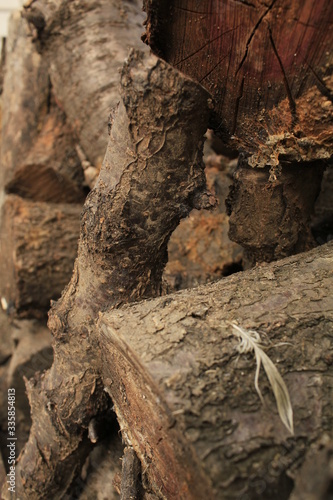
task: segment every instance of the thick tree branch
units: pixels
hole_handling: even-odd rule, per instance
[[[122,303],[160,294],[163,268],[166,261],[168,239],[182,217],[186,216],[193,207],[211,207],[215,200],[207,193],[202,160],[203,135],[207,126],[209,110],[208,93],[200,86],[154,56],[133,51],[124,67],[121,79],[122,99],[112,127],[109,145],[99,180],[87,199],[83,211],[78,255],[72,279],[58,303],[54,305],[50,313],[49,326],[54,336],[54,362],[50,370],[30,381],[27,388],[32,410],[32,427],[29,440],[20,458],[17,469],[17,492],[23,498],[48,498],[67,489],[90,448],[87,432],[90,420],[101,414],[109,405],[100,380],[100,357],[94,325],[98,312]],[[8,492],[4,490],[3,494],[6,499]]]

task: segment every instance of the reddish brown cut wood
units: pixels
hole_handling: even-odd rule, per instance
[[[332,72],[333,3],[329,0],[294,0],[247,1],[237,0],[177,0],[167,1],[145,0],[144,5],[148,15],[147,22],[146,40],[155,51],[178,69],[193,77],[208,89],[215,99],[215,129],[232,147],[252,154],[252,166],[278,163],[278,157],[287,156],[295,160],[311,160],[329,157],[333,153],[332,132],[332,93],[333,89]]]

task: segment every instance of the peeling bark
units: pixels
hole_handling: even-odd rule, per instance
[[[213,498],[288,499],[293,486],[293,480],[304,459],[305,452],[311,443],[319,443],[332,429],[332,370],[333,348],[331,331],[333,322],[332,275],[333,243],[309,252],[228,277],[216,283],[128,306],[102,315],[98,324],[103,362],[103,380],[113,400],[120,425],[127,444],[133,447],[141,461],[143,469],[158,498],[198,499]],[[260,333],[267,353],[279,369],[288,387],[294,412],[295,436],[291,435],[280,421],[271,388],[262,372],[259,383],[265,402],[263,406],[254,387],[256,365],[254,354],[241,355],[236,351],[239,340],[232,333],[231,321],[247,329],[254,329]]]
[[[121,496],[120,497],[121,500],[139,500],[140,496],[140,491],[141,483],[140,479],[141,471],[141,467],[140,462],[133,449],[129,448],[125,448],[124,453],[122,464]]]

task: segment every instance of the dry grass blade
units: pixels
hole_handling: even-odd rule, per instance
[[[255,388],[262,402],[264,401],[259,386],[259,375],[261,364],[262,364],[273,391],[276,400],[278,412],[282,422],[292,434],[294,433],[293,424],[293,412],[287,387],[273,362],[263,350],[259,333],[253,330],[246,330],[233,323],[230,323],[233,328],[233,333],[241,340],[237,350],[241,353],[245,353],[253,351],[255,355],[257,365],[255,377]]]

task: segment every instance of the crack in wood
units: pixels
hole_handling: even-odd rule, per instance
[[[302,21],[294,17],[293,20],[294,21],[302,26],[304,26],[306,28],[318,29],[318,26],[313,25]]]
[[[258,8],[257,7],[256,5],[249,2],[245,0],[234,0],[235,3],[239,3],[239,4],[254,8]]]
[[[271,4],[270,5],[262,15],[257,22],[248,39],[246,45],[245,52],[241,61],[236,71],[235,76],[237,76],[243,65],[247,57],[250,44],[256,32],[264,19],[272,9],[277,0],[273,0]]]
[[[191,13],[191,14],[204,15],[208,14],[211,15],[213,14],[212,11],[210,11],[202,12],[193,10],[183,7],[176,5],[175,4],[175,8],[176,8],[181,11]]]
[[[309,68],[314,76],[316,80],[316,85],[321,94],[328,98],[332,103],[333,101],[333,91],[327,87],[327,86],[314,69],[309,63],[307,63]]]
[[[271,43],[273,51],[278,61],[283,77],[284,84],[286,89],[287,96],[292,117],[292,126],[293,128],[298,121],[298,118],[296,108],[296,103],[292,95],[292,94],[287,77],[282,61],[278,53],[275,43],[273,39],[272,32],[270,26],[268,27],[269,35],[270,43]]]
[[[216,37],[210,40],[203,45],[198,49],[192,53],[182,59],[174,64],[174,66],[177,66],[197,54],[202,50],[212,43],[219,39],[226,34],[227,34],[236,30],[239,28],[239,25],[226,31],[220,34]]]
[[[199,83],[201,83],[218,67],[229,55],[230,57],[231,51],[230,51],[220,59],[219,60],[215,66],[210,70],[208,72],[204,77],[199,80]]]
[[[244,84],[245,80],[245,76],[244,76],[241,82],[240,89],[236,100],[234,118],[232,130],[232,134],[233,136],[235,132],[237,127],[237,121],[239,109],[240,100],[242,99],[243,95]]]

